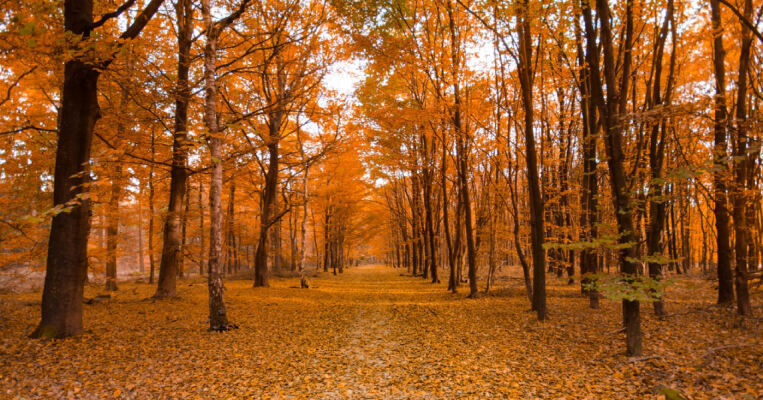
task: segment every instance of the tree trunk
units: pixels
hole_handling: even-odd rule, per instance
[[[271,113],[268,124],[269,130],[269,138],[267,146],[269,154],[269,163],[267,171],[263,196],[260,230],[260,237],[256,251],[255,266],[255,272],[254,287],[265,287],[269,286],[269,275],[267,262],[268,258],[267,251],[269,229],[275,221],[273,219],[273,211],[277,212],[275,208],[278,185],[279,155],[279,145],[280,126],[282,115],[281,110],[276,110]]]
[[[308,212],[308,176],[309,168],[306,164],[303,180],[303,213],[300,225],[300,255],[298,265],[298,271],[302,272],[304,270],[306,259],[306,242],[307,234],[306,227]]]
[[[753,168],[752,152],[748,150],[747,103],[747,82],[751,57],[752,34],[748,27],[742,23],[741,27],[742,33],[737,86],[736,117],[735,123],[736,125],[734,145],[734,173],[733,212],[735,235],[735,252],[736,266],[735,283],[737,303],[737,310],[740,315],[751,316],[752,310],[750,299],[747,274],[750,251],[752,240],[748,224],[748,214],[747,209],[751,204],[748,199],[755,187],[751,185],[747,188],[748,168]],[[744,15],[747,20],[752,20],[753,7],[752,0],[745,0]]]
[[[651,175],[648,194],[649,222],[646,235],[647,253],[650,258],[648,265],[648,271],[650,279],[659,280],[662,276],[662,263],[654,259],[662,254],[662,248],[660,240],[664,229],[665,213],[665,202],[662,198],[663,194],[662,171],[663,166],[667,126],[667,121],[662,120],[652,126],[649,151],[649,160]],[[653,98],[648,100],[652,110],[663,105],[663,99],[661,93],[662,61],[665,43],[667,39],[669,24],[673,35],[673,51],[671,51],[671,60],[665,97],[664,101],[669,105],[673,81],[673,75],[675,63],[675,48],[676,44],[675,27],[673,20],[673,0],[668,0],[667,11],[655,48],[655,56],[652,94]],[[653,304],[655,314],[660,317],[665,315],[664,305],[660,297]]]
[[[31,336],[35,338],[60,338],[76,335],[82,332],[82,303],[84,283],[87,272],[87,242],[90,226],[90,202],[85,196],[90,177],[88,169],[93,130],[100,113],[97,98],[97,83],[100,73],[95,67],[75,59],[65,63],[61,107],[59,113],[58,130],[59,134],[54,173],[54,206],[60,209],[66,208],[70,211],[56,213],[52,219],[48,246],[47,265],[42,300],[42,311],[41,322]],[[65,5],[65,29],[79,36],[93,22],[92,9],[92,0],[66,0]]]
[[[121,160],[116,159],[111,184],[107,215],[108,219],[107,234],[107,250],[106,273],[106,281],[105,290],[110,291],[117,291],[117,271],[119,220],[119,203],[121,199],[122,169]]]
[[[727,122],[727,113],[725,87],[725,51],[723,45],[720,5],[718,0],[711,0],[711,17],[714,41],[713,48],[713,61],[715,80],[714,143],[713,161],[714,165],[713,181],[714,185],[714,211],[716,223],[717,256],[718,296],[718,304],[729,304],[733,302],[734,297],[730,259],[729,228],[729,214],[727,206],[726,182],[728,178],[726,126]]]
[[[30,337],[38,338],[65,337],[75,335],[82,331],[82,299],[87,270],[87,244],[90,227],[90,203],[87,197],[87,186],[90,178],[88,169],[93,132],[99,113],[97,84],[101,69],[106,68],[113,58],[106,59],[98,67],[76,58],[65,62],[62,94],[58,117],[58,141],[55,164],[53,201],[55,207],[61,211],[53,216],[49,235],[46,273],[41,306],[41,322]],[[87,42],[90,37],[93,23],[93,0],[64,0],[64,28],[66,32]],[[159,7],[161,0],[151,0],[122,35],[121,39],[131,39],[137,36]]]
[[[150,267],[149,280],[149,284],[154,284],[155,268],[154,239],[155,223],[155,213],[154,198],[155,194],[154,179],[154,163],[153,165],[155,154],[155,133],[152,129],[151,134],[151,163],[149,167],[149,179],[148,183],[149,187],[149,221],[148,240],[149,262]]]
[[[229,197],[229,201],[227,209],[227,247],[226,245],[227,253],[227,268],[229,274],[233,273],[235,269],[236,258],[235,249],[236,244],[235,243],[234,222],[235,208],[235,182],[232,176],[231,179]]]
[[[596,108],[591,98],[591,63],[599,59],[597,48],[588,48],[593,54],[584,53],[579,24],[576,18],[575,32],[578,56],[578,62],[581,67],[580,74],[580,83],[582,122],[583,127],[582,150],[583,182],[581,200],[581,227],[586,243],[580,254],[581,292],[589,296],[589,308],[599,308],[599,294],[595,287],[595,280],[589,277],[599,272],[598,258],[594,243],[598,236],[598,199],[597,158],[596,153],[599,124],[597,120]]]
[[[202,177],[200,174],[199,179],[199,190],[198,194],[199,214],[199,232],[200,248],[198,258],[199,256],[199,274],[200,276],[204,275],[204,254],[205,250],[204,229],[204,217],[203,194],[203,184]]]
[[[178,264],[178,277],[183,279],[185,272],[185,260],[187,253],[187,232],[188,218],[190,203],[190,181],[186,179],[186,186],[184,200],[184,207],[181,225],[181,243]]]
[[[447,181],[446,177],[447,171],[447,143],[446,138],[447,132],[443,129],[442,136],[442,148],[440,174],[442,195],[443,228],[446,241],[448,262],[449,266],[449,273],[448,288],[452,293],[456,293],[457,289],[455,252],[453,244],[451,240],[449,220],[448,207]]]
[[[183,208],[185,196],[187,176],[186,166],[188,149],[187,136],[188,105],[191,93],[189,83],[189,72],[191,56],[193,12],[191,0],[178,0],[175,8],[178,25],[178,54],[174,129],[172,166],[170,173],[170,183],[169,204],[164,226],[162,255],[157,289],[153,298],[169,298],[176,297],[176,282],[182,260],[182,222],[184,217]]]
[[[204,87],[206,96],[204,111],[205,124],[208,131],[207,140],[209,147],[212,168],[209,197],[210,217],[210,238],[209,261],[208,289],[209,295],[209,329],[215,331],[224,331],[230,329],[232,325],[228,321],[223,294],[224,288],[221,276],[222,265],[223,221],[222,206],[221,202],[223,179],[222,152],[222,129],[217,125],[218,115],[216,111],[217,95],[216,64],[217,39],[220,32],[218,25],[212,22],[210,0],[202,0],[201,5],[207,40],[204,51]]]
[[[138,246],[138,255],[139,271],[141,275],[145,273],[144,247],[143,242],[143,223],[142,204],[139,197],[137,202],[138,224],[137,234]],[[143,194],[142,185],[141,183],[140,196],[141,198]]]
[[[604,123],[605,133],[605,147],[610,178],[613,205],[618,232],[618,242],[621,247],[618,251],[620,270],[626,282],[630,282],[636,275],[638,266],[636,262],[635,234],[633,222],[631,197],[628,190],[624,168],[624,156],[622,144],[622,123],[619,116],[624,115],[630,73],[633,27],[632,0],[627,0],[624,41],[622,47],[625,51],[621,68],[622,79],[618,85],[610,20],[610,11],[608,0],[597,0],[597,13],[600,23],[601,40],[604,56],[604,73],[607,90],[607,99],[604,101],[603,88],[600,80],[592,85]],[[626,351],[629,356],[639,356],[642,350],[641,339],[639,301],[623,299],[623,315],[626,334]],[[592,29],[588,30],[590,21],[585,21],[589,40],[594,40]],[[598,71],[592,73],[595,77]]]
[[[538,320],[544,320],[547,316],[546,305],[545,270],[545,252],[543,248],[544,234],[544,205],[541,197],[533,125],[534,121],[533,110],[532,54],[531,29],[529,18],[529,3],[525,0],[522,6],[523,10],[520,16],[519,33],[519,71],[524,119],[525,154],[526,158],[529,193],[531,236],[531,243],[533,258],[533,298],[532,305],[537,314]]]

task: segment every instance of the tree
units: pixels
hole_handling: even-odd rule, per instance
[[[208,283],[209,297],[209,316],[210,330],[219,331],[226,331],[234,327],[228,320],[223,294],[224,288],[221,275],[223,267],[222,253],[223,237],[222,190],[223,182],[222,148],[225,126],[218,126],[217,101],[217,78],[216,74],[217,46],[220,34],[243,14],[250,0],[242,0],[238,8],[226,17],[217,21],[212,20],[212,0],[202,0],[202,12],[206,33],[206,42],[204,50],[204,87],[205,93],[204,120],[207,131],[206,138],[208,144],[212,167],[211,180],[209,191],[209,204],[211,220],[210,225],[210,241]]]
[[[117,54],[110,51],[103,59],[88,59],[82,55],[65,62],[61,107],[59,111],[58,130],[59,137],[54,174],[54,205],[58,208],[51,225],[45,282],[43,293],[41,322],[31,336],[36,338],[65,337],[82,333],[82,302],[84,281],[87,271],[87,239],[89,232],[90,203],[87,195],[88,167],[93,131],[99,116],[98,101],[98,79],[103,69],[107,68]],[[96,20],[93,16],[93,0],[65,0],[64,5],[64,31],[78,39],[78,45],[85,45],[92,41],[92,32],[122,13],[127,7],[123,7]],[[137,37],[161,4],[163,0],[151,0],[129,26],[118,36],[121,41],[131,40]]]
[[[729,227],[728,229],[729,214],[727,204],[725,176],[728,169],[726,152],[727,144],[726,124],[727,112],[725,90],[725,66],[724,61],[725,57],[720,16],[720,6],[717,0],[711,0],[713,35],[714,39],[713,48],[713,64],[715,79],[714,143],[715,145],[713,154],[714,168],[714,210],[716,225],[717,269],[719,286],[718,299],[719,305],[733,302],[733,287],[730,260]]]
[[[175,6],[177,25],[178,60],[177,67],[174,132],[173,133],[171,178],[168,210],[164,225],[162,254],[159,275],[158,285],[154,298],[176,297],[176,281],[179,269],[178,265],[182,260],[183,255],[181,251],[181,228],[186,225],[180,222],[184,219],[183,206],[186,197],[188,138],[188,108],[191,95],[189,80],[193,26],[193,9],[191,0],[178,0]]]

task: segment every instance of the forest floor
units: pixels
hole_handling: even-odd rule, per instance
[[[181,398],[438,399],[442,398],[575,399],[662,399],[657,387],[678,389],[691,399],[757,399],[763,392],[763,332],[759,318],[740,319],[730,310],[713,306],[714,292],[707,281],[680,278],[667,292],[668,318],[654,318],[648,305],[643,305],[644,358],[625,357],[619,303],[603,300],[600,310],[587,309],[587,300],[579,296],[579,286],[549,278],[549,321],[538,322],[529,307],[519,280],[501,280],[494,294],[467,300],[464,287],[455,295],[438,286],[389,268],[376,266],[353,268],[340,275],[320,274],[311,280],[311,289],[298,289],[299,278],[273,278],[270,288],[253,289],[249,280],[226,281],[229,318],[241,328],[225,333],[207,332],[207,287],[201,279],[181,281],[177,300],[152,301],[153,286],[143,283],[123,283],[109,301],[85,306],[86,333],[71,339],[48,341],[27,339],[39,318],[40,293],[0,294],[0,398],[131,398]],[[86,298],[101,293],[101,287],[88,286]],[[760,294],[755,294],[755,313],[761,315]]]

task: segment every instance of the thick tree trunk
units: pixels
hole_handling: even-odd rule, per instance
[[[190,0],[178,0],[176,6],[176,15],[178,23],[178,54],[173,149],[168,210],[164,226],[162,255],[159,274],[158,286],[154,298],[167,298],[176,297],[176,282],[182,260],[182,223],[184,216],[183,207],[186,194],[187,168],[187,120],[188,106],[190,97],[189,72],[191,57],[193,9]]]
[[[52,218],[48,247],[46,274],[41,305],[41,322],[31,336],[36,338],[65,337],[75,335],[82,331],[82,299],[87,270],[87,244],[90,226],[90,203],[86,196],[89,173],[90,152],[94,127],[99,115],[97,84],[101,69],[107,67],[113,58],[109,58],[97,66],[75,58],[65,63],[62,95],[58,118],[58,140],[54,173],[54,206],[62,210]],[[86,41],[90,38],[93,22],[93,0],[64,0],[64,28],[66,32]],[[122,35],[122,39],[131,39],[137,36],[159,7],[161,0],[151,0]]]
[[[279,139],[282,114],[278,109],[269,116],[269,138],[267,146],[269,154],[269,163],[266,175],[265,186],[263,192],[262,207],[259,240],[255,258],[255,272],[254,287],[265,287],[269,286],[268,257],[267,253],[268,239],[271,226],[275,223],[273,214],[275,210],[278,182],[279,158]],[[278,253],[274,256],[278,257]]]
[[[48,245],[47,266],[42,301],[42,313],[41,322],[31,336],[38,338],[57,338],[75,335],[82,332],[82,303],[84,283],[87,272],[87,241],[89,233],[90,202],[84,196],[89,179],[89,169],[90,151],[94,126],[99,116],[99,108],[97,100],[97,83],[100,72],[94,67],[78,60],[72,60],[65,63],[63,88],[58,128],[59,134],[54,174],[54,206],[69,210],[55,214],[52,220]],[[92,24],[92,0],[66,0],[65,5],[65,20],[66,30],[80,35],[88,24]]]

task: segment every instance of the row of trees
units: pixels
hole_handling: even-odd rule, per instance
[[[41,321],[33,337],[66,337],[82,332],[83,289],[89,272],[106,274],[106,290],[117,290],[117,269],[133,263],[157,285],[155,299],[176,297],[178,277],[197,271],[208,276],[210,329],[220,331],[230,329],[223,299],[222,274],[253,268],[254,286],[267,286],[271,270],[303,271],[307,264],[337,271],[366,247],[361,241],[373,209],[364,201],[368,191],[359,154],[363,146],[347,132],[346,101],[323,82],[333,65],[347,55],[342,42],[336,40],[335,12],[323,1],[254,2],[250,0],[216,3],[211,0],[99,2],[88,0],[66,0],[62,11],[55,2],[37,1],[14,5],[3,17],[3,75],[7,96],[3,101],[1,181],[4,204],[1,260],[4,268],[46,266]]]
[[[628,354],[641,353],[640,302],[653,302],[657,315],[665,312],[661,299],[666,269],[680,274],[696,267],[717,272],[720,304],[736,303],[740,315],[752,313],[747,285],[760,268],[762,247],[760,103],[762,99],[760,57],[762,6],[751,1],[712,0],[709,13],[677,0],[578,1],[408,0],[389,2],[209,0],[125,1],[65,0],[63,11],[54,0],[37,0],[13,5],[2,17],[0,157],[2,264],[11,265],[47,264],[40,325],[34,337],[65,337],[82,331],[82,294],[87,271],[104,266],[107,289],[116,290],[119,255],[126,240],[138,239],[138,264],[148,255],[150,278],[157,272],[157,299],[177,296],[177,277],[188,271],[183,260],[196,262],[209,279],[210,329],[227,330],[221,275],[252,264],[255,286],[268,286],[269,271],[286,265],[300,271],[308,263],[338,272],[358,254],[379,255],[436,283],[447,270],[449,291],[468,280],[470,296],[478,295],[478,270],[486,271],[486,291],[501,265],[521,265],[529,299],[540,320],[547,318],[545,286],[547,272],[578,279],[593,308],[603,293],[622,300]],[[336,62],[357,58],[366,71],[353,103],[328,89],[324,79]]]
[[[365,133],[373,149],[369,158],[375,174],[385,183],[382,195],[389,211],[387,259],[436,283],[441,265],[448,270],[449,289],[455,292],[464,276],[468,276],[470,297],[478,294],[477,269],[485,271],[487,291],[499,265],[522,265],[528,297],[540,321],[547,317],[545,285],[547,271],[579,281],[594,308],[603,292],[622,301],[627,354],[641,354],[640,303],[653,302],[656,315],[665,314],[661,294],[667,269],[683,274],[701,263],[702,271],[717,270],[719,304],[736,302],[739,314],[751,315],[748,282],[761,267],[763,230],[760,137],[761,71],[757,25],[763,9],[749,0],[737,4],[713,0],[710,14],[693,9],[691,4],[673,0],[609,2],[605,0],[548,2],[517,1],[409,0],[346,11],[354,27],[356,45],[369,60],[368,77],[359,91]],[[613,264],[619,271],[614,277],[605,275]],[[725,79],[725,69],[733,70],[732,79]]]

